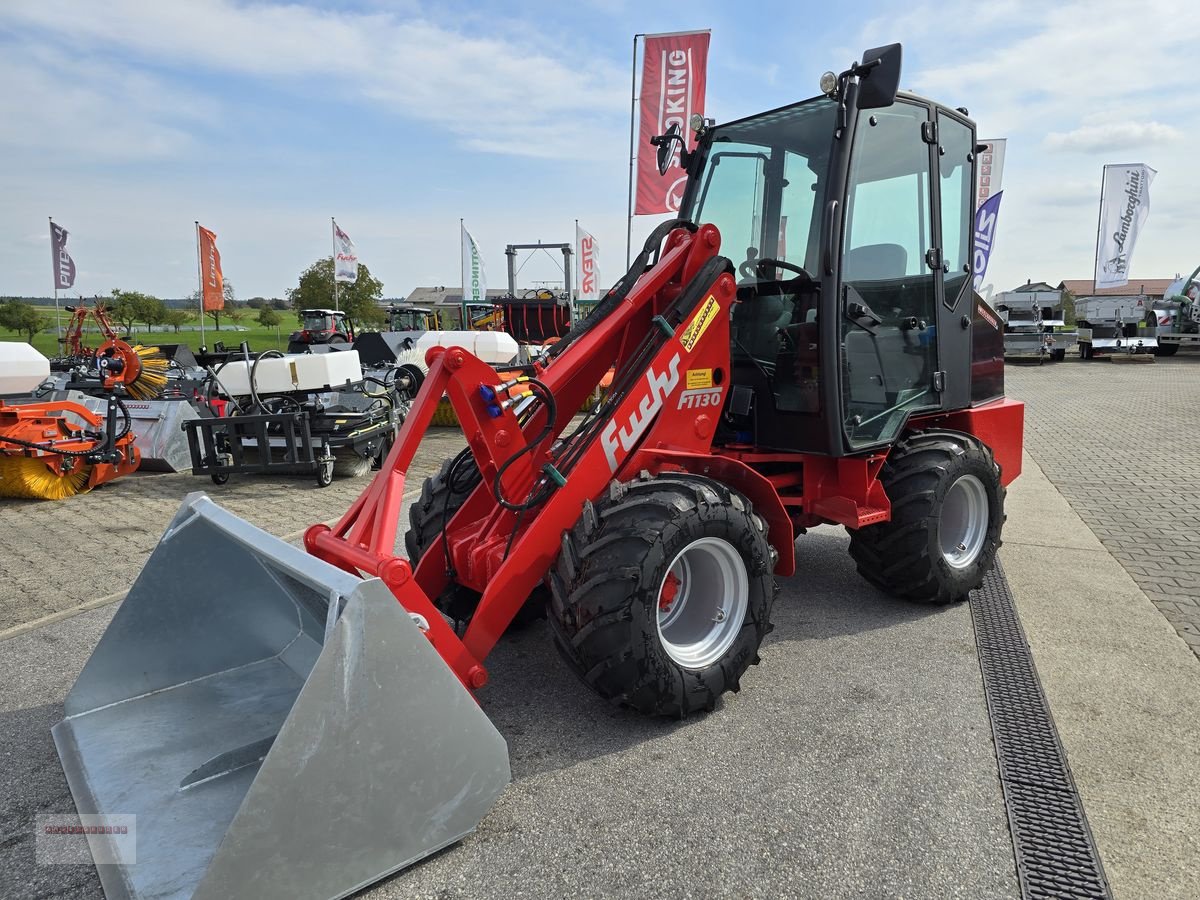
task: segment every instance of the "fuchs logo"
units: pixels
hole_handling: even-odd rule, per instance
[[[580,241],[580,264],[581,276],[580,291],[582,295],[589,297],[593,296],[597,293],[595,263],[595,240],[591,234],[582,237]]]
[[[647,389],[625,427],[620,428],[615,420],[610,421],[601,433],[601,443],[611,472],[615,473],[618,467],[618,446],[626,455],[633,449],[664,404],[666,399],[680,383],[679,367],[681,356],[677,352],[669,362],[666,373],[658,374],[650,367],[646,374]]]

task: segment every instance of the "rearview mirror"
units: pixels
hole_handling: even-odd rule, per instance
[[[853,71],[860,79],[857,98],[857,108],[862,109],[874,109],[890,107],[895,101],[901,73],[902,49],[898,42],[878,48],[870,49],[863,54],[862,63]]]
[[[661,175],[665,175],[671,164],[673,157],[673,144],[677,139],[682,144],[681,130],[678,124],[671,124],[665,134],[654,138],[652,142],[657,144],[657,168]]]

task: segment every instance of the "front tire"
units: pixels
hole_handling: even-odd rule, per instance
[[[971,590],[978,588],[993,565],[1001,540],[1005,492],[991,451],[973,437],[958,432],[933,430],[908,434],[892,451],[879,477],[892,504],[891,521],[851,531],[850,552],[863,578],[893,596],[918,602],[945,603],[965,599]]]
[[[563,536],[563,547],[551,578],[550,618],[558,650],[585,683],[603,697],[646,714],[682,717],[700,710],[711,710],[722,693],[738,690],[740,678],[758,659],[759,645],[770,629],[769,617],[776,590],[773,573],[776,556],[767,539],[766,525],[743,495],[707,478],[673,474],[622,484],[614,481],[607,496],[586,505],[579,523]]]

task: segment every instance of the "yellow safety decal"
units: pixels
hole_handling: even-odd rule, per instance
[[[690,352],[716,317],[721,307],[712,294],[705,301],[703,306],[684,331],[680,339],[681,343],[686,351]]]
[[[713,371],[710,367],[705,369],[686,370],[686,387],[690,389],[709,388],[713,386]]]

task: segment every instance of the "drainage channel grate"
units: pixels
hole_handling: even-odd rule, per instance
[[[1066,760],[1007,581],[998,562],[981,587],[971,595],[970,606],[1005,802],[1013,839],[1019,880],[1024,898],[1111,898],[1103,868]]]

